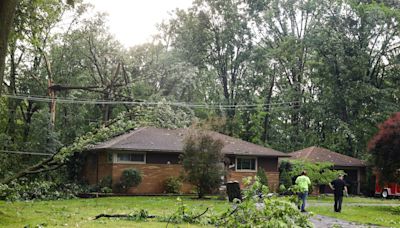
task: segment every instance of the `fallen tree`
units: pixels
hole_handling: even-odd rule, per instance
[[[118,135],[120,135],[143,125],[149,125],[165,128],[170,128],[185,127],[189,126],[195,117],[193,112],[191,109],[184,107],[171,107],[166,100],[161,100],[155,107],[146,107],[142,110],[142,106],[138,106],[130,111],[122,113],[116,118],[107,122],[106,124],[77,138],[72,145],[63,147],[50,157],[41,161],[34,165],[30,166],[19,172],[7,177],[0,181],[0,184],[7,184],[24,176],[56,170],[66,164],[69,159],[76,153],[80,153],[88,149],[98,143],[103,142]]]
[[[35,174],[55,170],[63,166],[74,153],[79,153],[88,149],[97,143],[99,143],[126,132],[135,128],[136,124],[131,120],[126,120],[130,117],[135,113],[129,112],[119,115],[117,118],[103,126],[100,127],[93,132],[89,132],[78,138],[75,141],[72,145],[67,146],[63,147],[55,153],[50,157],[41,161],[40,162],[4,179],[0,183],[3,184],[9,184],[10,182],[31,174]]]

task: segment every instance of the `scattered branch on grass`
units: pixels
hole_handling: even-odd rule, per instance
[[[135,217],[130,214],[100,214],[96,216],[95,216],[93,220],[97,220],[97,219],[105,217],[103,218],[131,218]],[[154,218],[157,216],[153,215],[147,215],[146,219],[147,218]]]
[[[209,209],[210,208],[206,208],[206,210],[202,213],[196,216],[192,217],[192,220],[194,220],[204,215]]]

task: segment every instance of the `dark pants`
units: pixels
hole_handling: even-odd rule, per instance
[[[301,208],[300,207],[301,211],[305,211],[306,203],[306,201],[308,194],[307,190],[306,192],[302,192],[298,193],[298,196],[301,201],[302,201]]]
[[[343,195],[336,195],[335,193],[334,198],[334,211],[337,212],[341,212],[343,197]]]

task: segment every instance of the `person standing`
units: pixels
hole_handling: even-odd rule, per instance
[[[329,183],[330,188],[334,191],[334,211],[340,213],[342,208],[342,204],[343,198],[344,193],[345,193],[347,197],[348,193],[346,185],[346,182],[342,179],[345,177],[341,174],[340,174],[337,179]]]
[[[297,177],[295,183],[299,188],[299,192],[298,194],[299,198],[302,202],[301,208],[301,212],[306,212],[305,208],[306,206],[306,202],[308,194],[309,187],[311,186],[311,182],[308,176],[307,175],[306,171],[303,171],[300,176]]]

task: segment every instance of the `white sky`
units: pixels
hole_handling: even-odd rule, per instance
[[[95,6],[95,11],[99,11],[108,13],[108,24],[110,31],[124,46],[129,47],[138,44],[151,41],[151,36],[157,33],[156,24],[169,17],[168,13],[178,8],[185,9],[190,7],[192,0],[84,0],[87,2]]]

